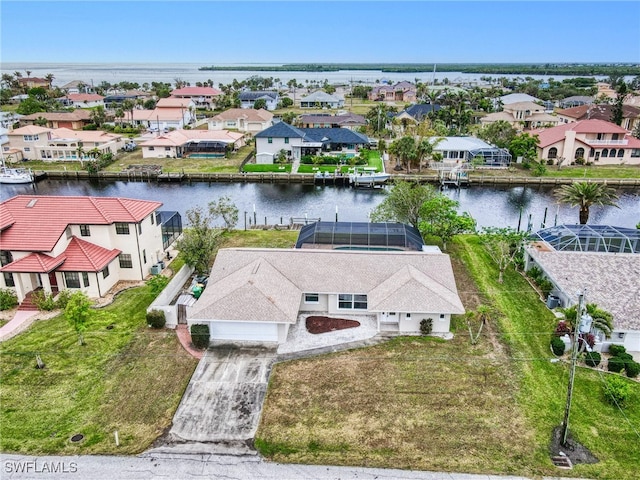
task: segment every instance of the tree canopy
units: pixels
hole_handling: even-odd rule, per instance
[[[563,185],[554,193],[559,202],[579,207],[579,218],[580,224],[587,224],[589,217],[591,205],[606,206],[613,206],[619,208],[616,202],[618,198],[615,190],[603,184],[581,181],[567,185]]]

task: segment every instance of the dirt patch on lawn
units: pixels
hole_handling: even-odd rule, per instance
[[[327,333],[327,332],[345,329],[358,327],[360,326],[360,322],[353,320],[334,318],[323,316],[311,316],[306,318],[306,327],[309,332],[313,334]]]

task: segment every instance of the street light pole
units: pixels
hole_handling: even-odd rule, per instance
[[[582,322],[584,303],[585,291],[584,291],[578,295],[578,305],[576,315],[576,319],[574,327],[572,349],[570,372],[567,395],[567,399],[564,413],[562,437],[562,445],[566,446],[567,437],[568,435],[569,419],[572,397],[578,350],[578,336]]]

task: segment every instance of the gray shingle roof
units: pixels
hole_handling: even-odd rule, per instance
[[[242,101],[254,101],[260,98],[268,97],[272,99],[276,99],[278,97],[278,93],[273,91],[244,91],[239,94],[239,99]]]
[[[285,122],[279,122],[260,132],[255,135],[256,138],[266,138],[268,137],[283,138],[287,137],[292,138],[304,138],[305,134],[302,130],[295,127]]]
[[[449,256],[444,254],[413,252],[360,252],[327,250],[234,248],[219,250],[205,290],[189,315],[189,319],[206,319],[295,323],[303,292],[327,294],[348,293],[363,293],[369,295],[368,310],[442,313],[464,313],[464,308],[458,296]]]

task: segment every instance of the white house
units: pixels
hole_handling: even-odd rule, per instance
[[[235,150],[245,145],[243,133],[220,130],[213,131],[207,130],[184,130],[180,129],[168,132],[141,143],[143,158],[178,158],[185,157],[202,158],[223,157],[228,150]]]
[[[300,99],[300,107],[303,108],[333,108],[332,109],[344,107],[344,98],[329,94],[320,90]]]
[[[31,292],[40,288],[50,295],[64,289],[84,291],[90,298],[102,297],[120,280],[136,281],[145,279],[150,273],[153,265],[165,258],[162,230],[158,209],[162,204],[158,202],[123,198],[25,195],[19,195],[0,203],[1,287],[14,289],[20,303]]]
[[[316,155],[320,153],[335,154],[342,153],[355,155],[362,146],[369,145],[369,138],[362,134],[345,128],[296,128],[284,122],[279,122],[255,135],[256,143],[256,163],[273,163],[273,159],[280,150],[285,150],[290,158],[299,159],[304,155]]]
[[[266,102],[266,109],[271,111],[276,109],[280,100],[278,92],[274,91],[241,91],[238,97],[241,103],[241,108],[246,109],[253,109],[256,101],[263,100]]]
[[[157,103],[155,109],[151,110],[134,109],[133,111],[124,111],[124,121],[134,124],[147,127],[154,130],[161,131],[172,129],[180,129],[194,122],[196,117],[195,115],[196,105],[192,99],[188,98],[174,98],[170,97],[160,99]]]
[[[78,93],[74,94],[69,94],[62,99],[62,103],[68,106],[71,106],[75,108],[91,108],[95,107],[100,106],[104,107],[104,97],[100,95],[93,93]]]
[[[476,157],[484,159],[483,166],[500,167],[507,167],[511,161],[511,155],[507,149],[501,149],[474,137],[431,137],[430,140],[434,144],[433,151],[442,155],[442,164],[449,167],[454,167],[472,162]]]
[[[336,317],[342,314],[369,316],[376,319],[379,331],[383,331],[411,334],[419,333],[421,319],[432,319],[434,334],[445,335],[449,333],[451,315],[464,313],[464,308],[458,295],[449,256],[444,254],[405,251],[385,252],[309,249],[269,249],[233,248],[221,249],[218,253],[205,290],[194,306],[187,311],[187,324],[209,324],[211,340],[285,342],[290,325],[297,323],[300,313],[317,312]]]

